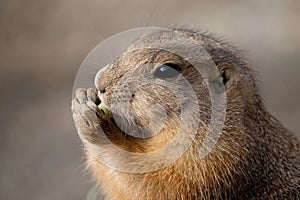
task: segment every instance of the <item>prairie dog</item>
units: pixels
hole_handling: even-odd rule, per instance
[[[118,58],[101,70],[95,78],[95,88],[77,89],[75,97],[72,102],[73,116],[78,133],[83,142],[88,166],[91,170],[106,199],[122,199],[126,200],[143,199],[277,199],[300,199],[300,145],[298,139],[265,109],[255,83],[255,76],[247,63],[235,48],[208,35],[185,29],[171,29],[171,31],[163,31],[142,36],[125,52]],[[226,95],[226,115],[224,124],[217,142],[208,154],[202,158],[199,154],[199,149],[209,129],[208,125],[212,115],[212,103],[205,79],[188,60],[169,51],[157,48],[143,48],[163,44],[174,39],[174,35],[187,40],[192,40],[206,51],[218,69],[219,76],[210,75],[209,81],[217,80],[217,84],[223,84]],[[167,145],[170,140],[174,139],[178,133],[183,137],[168,149],[173,156],[180,152],[182,148],[188,147],[180,157],[167,165],[155,168],[165,161],[162,157],[124,157],[115,147],[135,155],[147,155]],[[172,46],[189,52],[193,59],[197,60],[205,59],[205,55],[197,54],[189,43]],[[104,103],[113,112],[113,119],[109,119],[97,108],[100,102]],[[179,77],[185,77],[193,90],[187,90],[185,85]],[[144,84],[138,80],[146,79],[163,84]],[[200,119],[195,133],[191,122],[195,119]],[[180,117],[184,109],[187,117],[182,121]],[[131,170],[121,170],[110,166],[120,166]],[[157,125],[160,121],[164,122],[157,131]],[[176,92],[180,93],[182,97],[179,102]],[[184,130],[179,129],[182,124],[186,125]],[[190,134],[195,134],[189,143]],[[146,170],[154,166],[155,171]],[[143,171],[136,172],[136,169],[146,169]]]

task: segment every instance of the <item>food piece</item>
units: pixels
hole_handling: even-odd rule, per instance
[[[98,106],[98,108],[99,108],[101,112],[103,112],[107,119],[108,118],[109,119],[113,117],[112,112],[102,103],[101,102]]]

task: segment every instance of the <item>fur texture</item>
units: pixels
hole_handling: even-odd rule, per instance
[[[233,46],[219,41],[208,35],[185,29],[173,29],[170,31],[153,33],[142,36],[121,56],[103,69],[96,77],[95,83],[98,90],[103,92],[99,94],[95,89],[78,89],[72,103],[73,116],[79,135],[83,142],[88,166],[91,170],[106,199],[120,199],[124,200],[145,199],[268,199],[300,199],[300,145],[296,137],[291,133],[265,109],[256,86],[254,74],[247,63]],[[202,159],[199,155],[199,149],[209,128],[208,124],[211,119],[212,104],[205,79],[222,81],[225,88],[227,105],[225,123],[218,141],[209,154]],[[139,169],[143,170],[160,162],[160,158],[146,159],[125,158],[112,146],[116,146],[128,152],[137,153],[149,153],[161,148],[167,144],[177,134],[181,134],[182,139],[171,148],[173,155],[179,152],[180,147],[189,146],[182,155],[167,166],[143,173],[132,173],[120,171],[106,165],[103,161],[110,162],[114,165],[134,170]],[[171,61],[179,65],[182,69],[181,74],[190,84],[192,91],[186,89],[187,85],[180,79],[175,79],[170,81],[156,80],[158,84],[150,84],[154,81],[152,75],[159,63],[163,64]],[[200,74],[188,60],[206,60],[207,54],[216,65],[220,76],[210,75],[206,77]],[[97,105],[101,99],[112,111],[114,115],[114,121],[106,118],[99,110]],[[151,48],[156,45],[170,49],[188,50],[191,57],[187,59],[171,52],[157,48]],[[191,137],[193,123],[190,122],[196,118],[200,120],[196,134]],[[170,42],[176,36],[177,40],[186,40],[194,43],[177,44]],[[189,118],[182,121],[180,117],[184,105]],[[208,54],[196,52],[195,43],[203,47]],[[148,134],[152,137],[136,138],[134,134]],[[185,124],[187,128],[179,133],[181,123]],[[161,126],[157,134],[157,126],[160,121],[165,121]],[[129,130],[134,130],[133,135],[127,134]],[[180,102],[175,94],[181,94]],[[148,84],[144,84],[143,80],[150,80]],[[153,107],[156,103],[163,107]],[[189,97],[195,93],[195,99]],[[189,105],[199,105],[195,108]],[[192,138],[191,143],[186,142]]]

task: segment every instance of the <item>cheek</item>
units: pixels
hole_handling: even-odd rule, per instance
[[[147,94],[145,94],[139,91],[136,91],[130,102],[130,108],[129,112],[132,118],[136,124],[143,127],[150,123],[151,109],[151,102],[149,98],[147,98]]]
[[[177,132],[179,121],[180,117],[177,117],[178,113],[170,112],[170,110],[167,106],[165,101],[165,105],[160,104],[157,102],[158,98],[152,94],[152,96],[146,93],[141,92],[137,92],[131,102],[130,108],[131,112],[131,116],[134,121],[134,124],[144,128],[148,131],[150,136],[151,134],[151,139],[149,144],[153,145],[155,144],[159,146],[163,144],[173,137],[173,134]]]
[[[134,96],[131,100],[130,107],[130,113],[133,118],[137,124],[145,126],[154,121],[157,120],[164,122],[180,109],[180,102],[173,93],[163,90],[157,89],[149,91],[145,90],[140,90],[136,91]]]

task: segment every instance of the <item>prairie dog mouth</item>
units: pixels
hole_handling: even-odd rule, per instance
[[[98,95],[97,95],[99,100],[100,101],[96,103],[96,104],[101,112],[104,114],[107,119],[111,119],[113,118],[113,114],[110,107],[108,105],[107,107],[107,102],[105,98],[100,92],[101,91],[98,91]]]
[[[103,109],[105,114],[105,110],[108,110],[113,115],[119,115],[124,117],[127,116],[128,118],[128,105],[124,102],[112,103],[108,101],[106,96],[102,93],[99,90],[98,93],[98,97],[100,101],[98,106],[102,107],[98,109]]]

